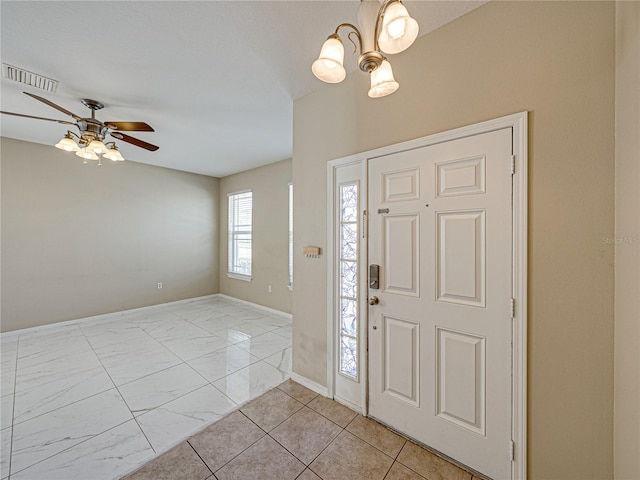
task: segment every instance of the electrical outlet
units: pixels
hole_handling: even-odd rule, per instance
[[[157,288],[160,289],[164,288],[163,287],[163,283],[162,282],[158,282],[157,284]]]
[[[268,285],[268,293],[272,293],[272,286],[270,285]]]

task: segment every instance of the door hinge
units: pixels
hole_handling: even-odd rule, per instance
[[[514,441],[510,441],[510,447],[509,445],[510,455],[510,459],[511,461],[515,461],[515,443]]]
[[[512,297],[510,300],[510,312],[511,318],[515,318],[516,311],[515,306],[515,299]]]
[[[510,169],[511,167],[511,173],[512,175],[515,174],[515,155],[512,155],[511,158],[511,164]]]

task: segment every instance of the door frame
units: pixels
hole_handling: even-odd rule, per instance
[[[527,467],[527,277],[528,229],[528,112],[524,111],[502,117],[340,158],[328,162],[327,183],[327,382],[329,398],[335,398],[334,386],[336,345],[335,310],[335,237],[337,230],[335,223],[335,171],[342,166],[360,163],[362,168],[360,183],[365,194],[367,190],[367,166],[370,159],[506,128],[512,128],[512,152],[513,156],[512,183],[512,295],[514,300],[512,326],[512,394],[511,398],[512,416],[512,479],[526,480]],[[361,364],[362,405],[348,405],[367,415],[368,392],[366,350],[361,348],[365,352],[359,356],[366,358]],[[362,230],[364,234],[361,262],[367,266],[366,246],[368,239],[366,228],[367,208],[366,197],[361,197],[360,212],[363,221]],[[367,308],[360,308],[360,346],[367,345]],[[359,305],[366,304],[367,279],[360,275],[359,284]],[[367,271],[359,268],[360,272]]]

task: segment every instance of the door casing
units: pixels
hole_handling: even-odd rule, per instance
[[[348,156],[328,162],[327,183],[327,328],[327,384],[328,396],[340,400],[335,394],[336,354],[335,297],[334,293],[335,275],[335,255],[334,240],[336,233],[334,214],[335,170],[346,165],[360,164],[362,173],[360,181],[365,193],[367,189],[367,165],[369,159],[506,128],[512,128],[512,142],[513,163],[512,186],[513,195],[512,204],[512,276],[513,308],[511,421],[513,446],[512,479],[526,480],[527,458],[527,446],[527,284],[528,180],[528,115],[526,111],[491,120]],[[366,350],[363,351],[365,360],[361,362],[361,382],[362,396],[360,404],[347,405],[367,415],[368,396]],[[360,348],[367,349],[367,307],[360,308]],[[359,283],[360,303],[366,305],[367,280],[366,275],[360,275]],[[362,229],[366,237],[366,213],[367,207],[366,202],[361,202]],[[366,266],[366,238],[362,241],[361,260]]]

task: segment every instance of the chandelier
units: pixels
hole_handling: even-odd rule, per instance
[[[343,23],[338,26],[333,34],[329,36],[322,46],[319,58],[312,64],[312,70],[315,76],[326,83],[340,83],[346,76],[344,65],[344,46],[338,33],[341,28],[351,29],[347,36],[354,46],[354,53],[359,49],[358,67],[371,75],[371,86],[367,95],[372,98],[384,97],[396,91],[400,85],[394,80],[392,68],[384,53],[391,55],[404,51],[414,42],[418,35],[419,27],[417,21],[411,17],[400,0],[384,0],[380,6],[375,0],[361,1],[357,14],[357,22],[361,29],[350,23]]]

